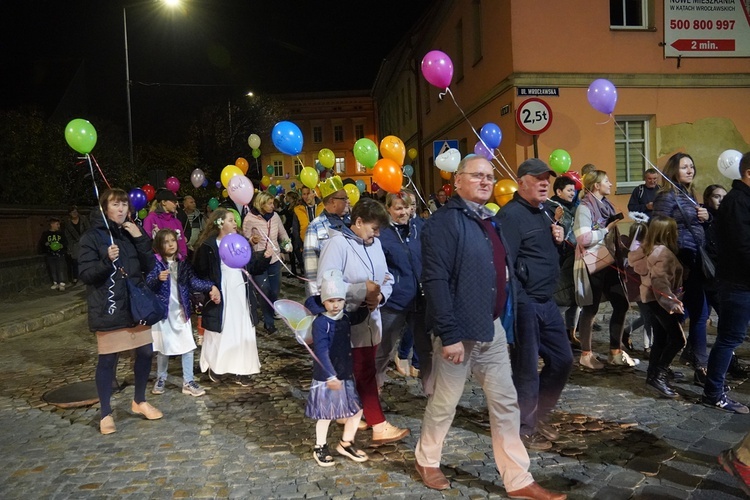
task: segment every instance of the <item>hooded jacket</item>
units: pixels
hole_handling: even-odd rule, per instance
[[[121,266],[131,279],[138,282],[143,280],[143,273],[149,273],[154,266],[154,256],[151,246],[151,240],[142,232],[141,236],[136,238],[113,222],[108,220],[109,232],[99,211],[92,211],[91,227],[81,238],[78,262],[79,268],[79,277],[87,286],[88,324],[91,331],[108,331],[132,327],[136,325],[130,314],[128,291],[123,274],[116,269]],[[113,263],[108,256],[108,249],[110,245],[110,233],[114,243],[119,249],[119,259]]]
[[[214,285],[211,281],[201,279],[197,277],[191,265],[185,260],[181,261],[176,261],[177,265],[177,285],[180,303],[186,319],[190,319],[192,307],[191,308],[190,293],[194,291],[199,292],[209,293]],[[156,261],[154,267],[148,275],[146,279],[148,285],[166,307],[164,319],[166,319],[168,313],[171,284],[171,278],[165,281],[159,280],[159,275],[162,271],[169,270],[168,263],[164,261],[160,255],[155,256]]]

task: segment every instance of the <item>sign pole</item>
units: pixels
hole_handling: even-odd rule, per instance
[[[535,158],[538,158],[538,144],[537,139],[538,141],[538,134],[537,136],[536,134],[532,136],[533,140],[533,153]]]

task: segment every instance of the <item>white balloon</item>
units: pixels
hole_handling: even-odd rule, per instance
[[[260,137],[256,134],[251,134],[248,138],[248,145],[253,149],[258,149],[260,146],[261,142]]]
[[[205,174],[202,170],[197,168],[191,174],[191,182],[194,187],[197,188],[201,187],[204,182],[205,178]]]
[[[721,174],[730,179],[740,179],[739,164],[743,154],[739,151],[730,149],[721,153],[718,159],[718,169]]]
[[[441,170],[448,172],[455,172],[461,159],[460,153],[456,148],[451,148],[446,151],[438,156],[435,160],[435,165]]]

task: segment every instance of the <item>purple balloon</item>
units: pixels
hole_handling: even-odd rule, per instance
[[[137,212],[138,211],[146,207],[148,202],[147,197],[144,191],[140,188],[134,188],[129,192],[128,196],[131,209]]]
[[[220,188],[222,187],[222,183],[220,181],[216,181],[215,186],[216,188]]]
[[[608,115],[613,112],[617,101],[617,91],[615,86],[609,81],[605,79],[598,79],[593,82],[590,85],[587,92],[587,97],[589,102],[594,109]]]
[[[244,236],[235,233],[224,236],[219,243],[219,254],[223,263],[232,268],[239,269],[244,267],[250,261],[251,255],[251,249],[248,241]]]
[[[492,149],[498,148],[501,142],[502,138],[502,134],[499,126],[494,123],[487,123],[481,128],[480,135],[482,139],[487,146]]]
[[[481,141],[477,141],[474,147],[474,153],[490,161],[492,160],[494,156],[493,153],[484,146]]]
[[[452,80],[453,72],[453,65],[451,59],[444,53],[438,50],[434,50],[427,53],[423,59],[421,65],[421,71],[426,80],[432,85],[441,89],[448,88]]]

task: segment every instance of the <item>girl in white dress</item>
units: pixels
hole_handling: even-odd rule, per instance
[[[218,249],[220,241],[226,236],[237,232],[237,224],[232,213],[223,208],[219,208],[210,215],[206,226],[196,244],[196,252],[194,264],[197,275],[218,285],[221,296],[221,303],[206,302],[202,312],[202,325],[205,331],[200,360],[201,371],[207,372],[212,381],[217,381],[213,374],[234,374],[236,383],[245,387],[250,384],[247,376],[260,372],[260,364],[256,340],[257,306],[251,284],[241,270],[227,266],[220,258]],[[269,266],[271,251],[270,247],[265,254],[255,253],[245,268],[249,274],[260,274]]]
[[[163,303],[167,305],[167,316],[161,321],[152,326],[153,345],[157,355],[157,378],[152,390],[152,394],[163,394],[167,377],[169,355],[181,355],[183,375],[182,393],[196,397],[205,394],[205,390],[195,382],[193,369],[194,359],[193,352],[196,348],[190,318],[191,306],[189,293],[194,291],[208,293],[211,300],[218,304],[220,300],[219,290],[212,282],[200,279],[196,276],[191,265],[178,254],[177,233],[171,229],[162,229],[156,233],[153,246],[156,256],[156,265],[147,277],[147,283]]]

